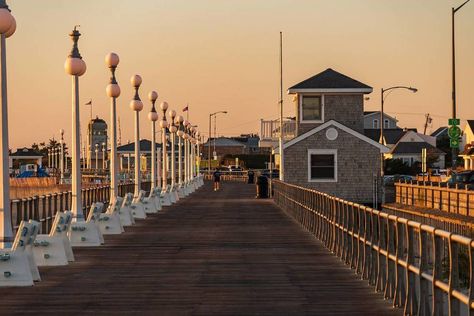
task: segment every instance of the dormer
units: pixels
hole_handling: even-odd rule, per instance
[[[364,95],[372,92],[372,87],[357,81],[330,68],[295,85],[288,89],[288,94],[293,94],[296,108],[297,134],[300,135],[330,120],[334,120],[360,133],[363,133],[364,127]]]

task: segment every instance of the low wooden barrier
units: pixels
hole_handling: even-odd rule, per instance
[[[347,201],[313,190],[274,180],[274,200],[277,205],[323,243],[333,253],[378,291],[383,292],[385,299],[391,300],[394,306],[404,308],[404,315],[472,315],[474,308],[474,240],[469,238],[401,217],[392,215],[355,203]]]
[[[462,189],[458,188],[442,187],[439,183],[435,185],[431,183],[418,184],[414,183],[406,183],[400,182],[395,184],[396,203],[410,206],[410,205],[429,208],[433,209],[437,209],[448,212],[468,216],[474,216],[474,212],[470,209],[474,207],[474,191],[470,190],[466,188]]]

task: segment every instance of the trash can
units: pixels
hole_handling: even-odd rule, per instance
[[[257,187],[257,198],[268,198],[268,178],[265,176],[262,175],[257,178],[256,189]]]
[[[249,172],[248,170],[248,182],[246,183],[250,184],[254,184],[255,182],[255,176],[254,172],[250,170]]]

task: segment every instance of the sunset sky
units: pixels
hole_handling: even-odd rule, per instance
[[[15,35],[8,39],[9,112],[10,148],[26,146],[58,136],[60,127],[66,129],[66,140],[70,146],[71,132],[71,79],[64,71],[63,64],[71,48],[69,33],[76,24],[81,25],[79,47],[88,69],[80,81],[81,105],[93,99],[95,114],[109,122],[109,101],[105,94],[110,72],[104,65],[104,56],[113,50],[122,58],[116,74],[123,93],[118,100],[118,114],[121,120],[122,142],[133,139],[133,115],[128,105],[133,93],[129,79],[134,73],[143,76],[141,95],[145,105],[142,115],[142,138],[150,138],[150,124],[146,117],[150,107],[146,96],[151,89],[159,92],[159,102],[165,100],[179,112],[189,102],[190,120],[207,136],[209,112],[226,110],[230,113],[218,118],[218,133],[228,135],[259,131],[259,119],[277,118],[279,87],[278,59],[279,31],[284,31],[284,62],[285,114],[294,116],[293,103],[285,91],[288,87],[330,67],[374,87],[374,92],[366,103],[366,110],[377,110],[380,103],[380,88],[395,85],[410,85],[420,89],[417,94],[399,90],[391,94],[386,103],[386,111],[400,119],[400,127],[416,127],[422,129],[425,113],[433,114],[433,129],[446,124],[451,112],[451,86],[450,29],[451,7],[459,5],[462,1],[433,0],[429,1],[397,0],[246,0],[236,1],[214,0],[75,0],[9,0],[9,4],[18,26]],[[474,120],[474,1],[457,13],[458,117]],[[89,117],[89,107],[82,105],[82,122],[84,127]]]

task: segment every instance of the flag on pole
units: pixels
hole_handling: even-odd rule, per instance
[[[183,108],[182,112],[187,112],[189,109],[189,105],[188,105],[184,108]]]
[[[90,101],[85,104],[86,105],[92,105],[92,98]]]

